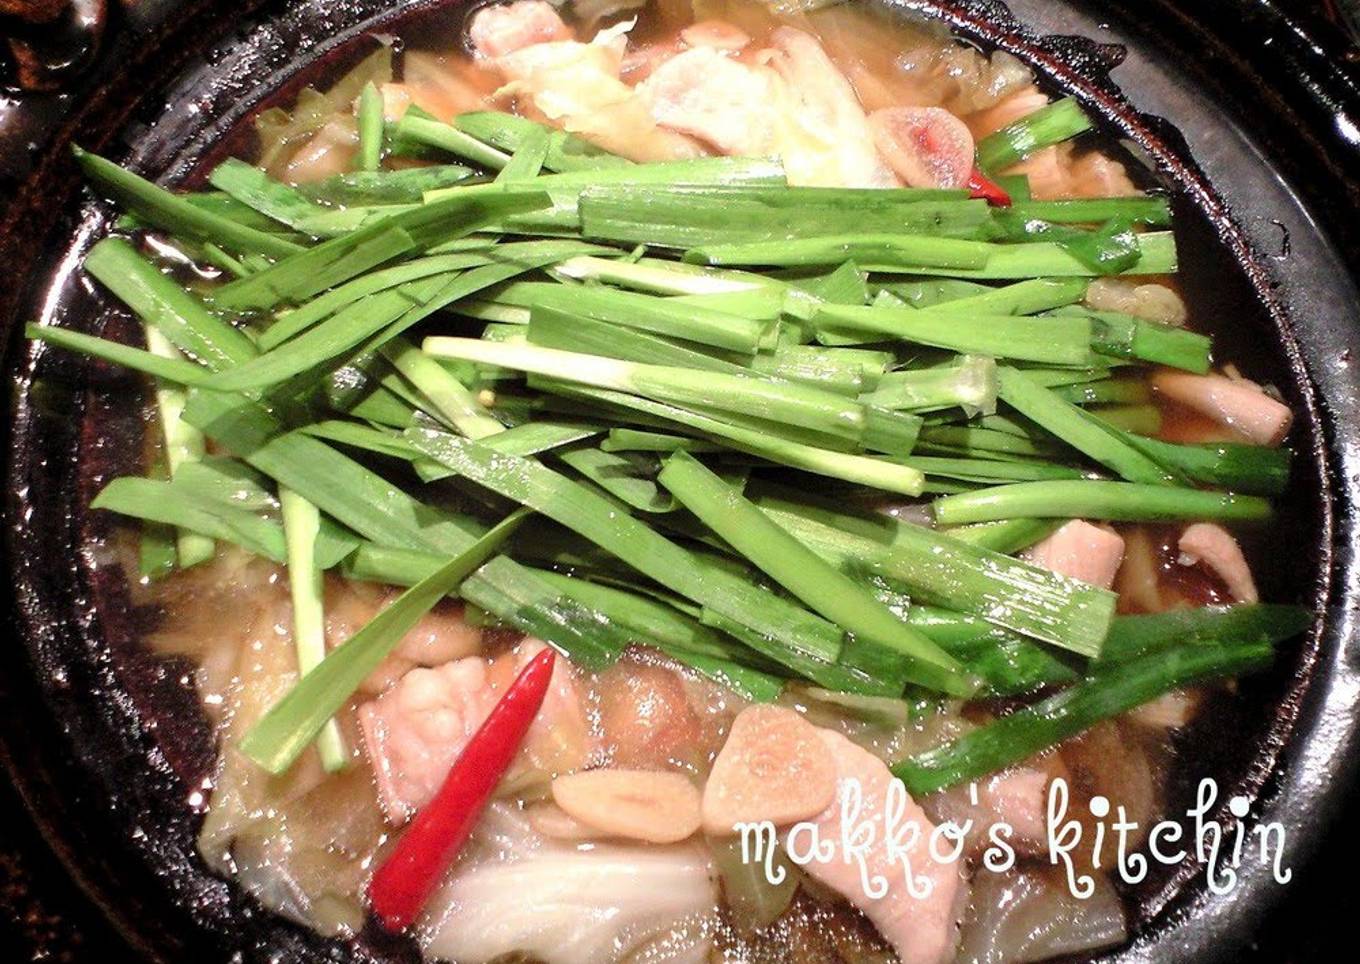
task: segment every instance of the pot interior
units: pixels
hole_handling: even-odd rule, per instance
[[[17,761],[50,834],[133,938],[165,960],[228,948],[250,960],[337,960],[413,960],[411,947],[367,931],[354,942],[325,942],[270,913],[205,869],[193,846],[215,752],[187,662],[152,655],[139,642],[157,615],[130,598],[116,543],[126,533],[84,506],[108,479],[140,470],[145,429],[145,387],[138,378],[58,352],[35,353],[18,346],[12,331],[7,366],[19,392],[10,436],[9,543],[23,637],[39,686],[26,695],[39,737]],[[1110,140],[1173,198],[1183,262],[1180,279],[1188,303],[1212,306],[1224,356],[1249,360],[1251,377],[1278,386],[1300,417],[1294,438],[1298,454],[1293,485],[1261,557],[1275,558],[1285,542],[1289,557],[1260,571],[1263,598],[1306,602],[1325,612],[1331,603],[1334,437],[1321,417],[1310,373],[1319,346],[1297,339],[1330,304],[1348,306],[1336,324],[1354,320],[1354,287],[1306,207],[1231,113],[1216,109],[1213,90],[1168,58],[1158,23],[1138,20],[1102,28],[1078,5],[1022,2],[1008,9],[993,2],[881,4],[891,12],[939,15],[984,48],[1003,47],[1028,62],[1049,88],[1075,93],[1109,121]],[[105,153],[179,186],[193,186],[225,155],[249,156],[254,113],[350,66],[371,49],[379,32],[459,37],[464,3],[318,3],[259,18],[231,35],[201,38],[204,58],[165,87],[138,96],[137,123],[85,116],[78,135]],[[1202,776],[1215,777],[1227,795],[1245,794],[1266,814],[1283,787],[1279,761],[1299,735],[1298,723],[1320,686],[1319,631],[1286,652],[1272,672],[1244,681],[1239,697],[1214,706],[1179,738],[1194,756],[1171,786],[1166,811],[1184,813]],[[80,278],[79,256],[110,227],[109,208],[76,195],[77,181],[68,169],[46,184],[60,210],[50,242],[22,272],[29,294],[24,316],[88,331],[131,334],[131,318]],[[1181,921],[1207,899],[1198,867],[1187,864],[1159,871],[1130,892],[1138,928],[1133,956],[1156,940],[1182,940]],[[1043,38],[1071,22],[1093,40]],[[1251,922],[1238,915],[1235,934],[1244,939]]]

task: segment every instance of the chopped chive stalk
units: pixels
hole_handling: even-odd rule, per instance
[[[1187,329],[1161,324],[1115,312],[1091,311],[1073,306],[1057,310],[1054,314],[1085,314],[1093,321],[1093,349],[1104,355],[1164,365],[1201,374],[1208,373],[1211,362],[1211,339]]]
[[[692,410],[619,392],[590,389],[574,393],[606,404],[660,419],[663,423],[684,428],[727,443],[730,447],[768,460],[774,463],[903,495],[916,496],[923,492],[924,476],[918,470],[888,460],[840,452],[794,441],[770,432]]]
[[[885,646],[919,663],[945,671],[917,675],[916,682],[965,696],[976,687],[958,673],[958,664],[930,641],[909,628],[854,581],[825,562],[689,454],[680,450],[667,459],[658,479],[681,503],[740,553],[813,609],[853,634]],[[925,668],[913,665],[913,672]]]
[[[678,405],[695,404],[715,407],[800,426],[855,441],[863,435],[865,427],[864,406],[840,396],[805,386],[756,378],[626,362],[602,357],[524,345],[490,343],[475,339],[432,337],[425,340],[424,350],[431,355],[505,367],[608,389],[627,392]]]
[[[760,633],[767,634],[786,647],[824,659],[837,657],[841,640],[835,628],[759,587],[705,568],[687,551],[632,517],[620,512],[615,504],[597,493],[533,461],[502,455],[479,444],[427,429],[408,429],[405,436],[416,447],[468,479],[531,508],[595,543],[657,582]]]
[[[740,641],[752,650],[795,674],[833,691],[889,697],[901,697],[906,684],[904,678],[890,679],[884,669],[900,668],[906,664],[899,656],[894,665],[873,667],[880,672],[872,674],[852,663],[827,661],[772,644],[768,638],[738,622],[705,608],[701,615],[703,624],[722,631]]]
[[[941,645],[984,681],[983,694],[994,697],[1030,697],[1047,687],[1071,684],[1079,679],[1078,673],[1057,655],[1031,642],[994,629],[979,635],[970,635],[974,630],[967,625],[959,629],[961,639],[939,639]],[[941,626],[919,626],[923,632],[941,634]],[[914,607],[916,613],[925,607]]]
[[[359,98],[357,118],[359,137],[359,145],[355,162],[357,171],[377,171],[381,163],[383,152],[385,131],[383,98],[377,86],[371,80],[363,88]]]
[[[287,546],[287,567],[292,605],[294,643],[297,653],[300,677],[305,677],[326,657],[323,572],[316,564],[315,552],[316,540],[320,530],[320,515],[315,506],[285,487],[281,487],[278,496]],[[316,743],[325,772],[336,772],[347,764],[346,749],[337,719],[331,718],[322,728]]]
[[[251,205],[245,200],[220,189],[215,191],[195,192],[181,195],[188,203],[204,211],[224,217],[238,224],[249,226],[269,233],[287,237],[287,233],[280,227],[279,218],[273,217]],[[251,165],[234,159],[229,159],[219,166],[227,169],[259,170]],[[144,228],[150,226],[133,215],[124,215],[131,223],[117,225],[121,228],[128,229]],[[239,259],[244,266],[250,261],[263,258],[263,255],[241,253]],[[287,186],[277,182],[271,182],[286,190]],[[213,178],[213,174],[209,175],[209,183]]]
[[[1040,201],[1028,200],[1015,202],[1006,213],[1018,220],[1034,220],[1058,224],[1094,224],[1114,220],[1140,223],[1152,226],[1165,227],[1172,223],[1172,215],[1168,198],[1157,196],[1132,196],[1126,197],[1090,198]]]
[[[538,571],[522,566],[505,556],[498,556],[470,575],[461,587],[460,595],[507,625],[526,634],[549,642],[575,662],[589,670],[603,670],[616,661],[631,639],[625,628],[612,622],[606,614],[585,607],[544,580]]]
[[[524,137],[510,159],[494,179],[499,183],[511,183],[531,180],[539,176],[550,149],[551,143],[550,132],[544,128],[538,128]]]
[[[694,304],[598,286],[522,282],[494,294],[492,299],[501,303],[532,308],[546,307],[565,313],[740,353],[753,354],[769,341],[773,329],[769,323]]]
[[[353,279],[386,262],[411,251],[462,238],[500,218],[518,212],[542,209],[552,202],[547,195],[537,191],[509,190],[493,185],[486,188],[461,189],[447,200],[419,205],[356,230],[338,236],[275,263],[271,267],[214,290],[213,304],[229,310],[272,308],[281,303],[300,303],[320,292]]]
[[[1128,443],[1159,463],[1197,483],[1252,495],[1279,495],[1285,491],[1290,477],[1292,454],[1290,449],[1232,443],[1176,444],[1131,434],[1124,435]]]
[[[385,429],[377,428],[357,422],[335,419],[315,422],[299,429],[303,433],[363,450],[408,461],[414,461],[420,455],[397,434]]]
[[[277,500],[268,490],[264,478],[238,459],[222,456],[207,456],[200,461],[184,464],[175,483],[191,485],[206,495],[235,504],[240,507],[267,514],[277,509]]]
[[[776,160],[760,158],[728,157],[702,157],[690,159],[642,164],[620,165],[540,176],[534,183],[535,187],[553,194],[556,209],[569,216],[565,222],[553,222],[556,226],[565,223],[575,231],[579,228],[578,199],[584,190],[604,184],[648,184],[669,187],[677,185],[779,185],[786,181],[782,164]],[[463,189],[455,188],[426,193],[424,200],[428,203],[443,199]]]
[[[770,286],[727,292],[670,296],[672,301],[700,309],[711,309],[760,321],[772,323],[779,321],[784,310],[785,290],[776,286]]]
[[[207,369],[183,358],[163,356],[106,339],[49,325],[29,323],[25,328],[25,336],[33,340],[41,341],[125,367],[179,385],[194,386],[202,384],[210,374]]]
[[[475,569],[488,560],[531,513],[518,509],[429,576],[402,594],[356,633],[299,679],[298,683],[249,730],[239,744],[239,750],[269,773],[284,773],[317,736],[367,677],[440,599],[456,590]]]
[[[586,256],[564,260],[555,270],[563,276],[582,281],[597,281],[647,293],[663,295],[714,295],[762,289],[772,287],[783,289],[782,283],[758,274],[703,269],[697,266],[647,260],[631,262]]]
[[[1028,378],[1035,383],[1047,388],[1061,388],[1082,385],[1112,377],[1112,370],[1104,367],[1092,367],[1084,369],[1056,368],[1025,366],[1024,370]]]
[[[941,498],[933,504],[935,518],[940,525],[949,526],[1016,518],[1082,518],[1135,522],[1176,521],[1263,522],[1271,517],[1271,508],[1267,499],[1227,492],[1198,490],[1167,486],[1093,480],[1033,482],[1002,486]]]
[[[945,478],[985,484],[1056,479],[1078,479],[1084,477],[1082,470],[1071,466],[1016,460],[996,460],[938,457],[911,455],[902,461],[920,470],[931,478]]]
[[[656,471],[655,460],[636,454],[621,454],[606,452],[598,448],[586,446],[557,453],[560,460],[608,493],[634,509],[651,513],[671,512],[676,508],[675,501],[659,488],[650,476]]]
[[[995,413],[998,385],[996,360],[990,356],[965,355],[953,366],[891,372],[884,375],[875,390],[860,397],[863,403],[891,409],[917,411],[959,406],[969,416]]]
[[[1093,676],[1045,700],[994,721],[950,743],[900,762],[892,770],[913,794],[925,794],[987,775],[1027,758],[1093,726],[1173,690],[1213,679],[1237,675],[1269,665],[1274,651],[1268,643],[1194,643],[1132,661],[1111,672]]]
[[[1073,304],[1084,297],[1090,282],[1084,278],[1034,278],[992,289],[988,289],[933,304],[912,304],[922,310],[955,313],[966,311],[987,314],[1001,315],[1005,314],[1026,315]],[[888,290],[897,291],[891,285]]]
[[[805,269],[793,269],[793,273],[784,273],[789,287],[786,297],[785,312],[805,321],[820,303],[863,305],[870,299],[866,273],[854,261],[846,261],[829,271],[814,270],[813,274],[807,274]]]
[[[989,172],[1000,172],[1046,147],[1061,143],[1092,128],[1091,121],[1074,98],[1067,97],[1043,107],[984,138],[977,146],[977,162],[982,169]]]
[[[1279,643],[1304,631],[1313,622],[1314,614],[1301,606],[1282,604],[1240,604],[1231,606],[1186,608],[1151,614],[1119,616],[1113,623],[1106,647],[1091,666],[1097,671],[1111,669],[1122,663],[1167,650],[1183,643],[1223,641]]]
[[[524,340],[523,328],[529,324],[531,316],[529,309],[501,304],[477,298],[470,298],[463,300],[452,306],[452,310],[466,317],[488,322],[487,328],[483,330],[482,337],[488,340]],[[512,333],[506,330],[511,327],[520,329]]]
[[[201,432],[183,421],[182,415],[186,401],[185,390],[180,386],[158,379],[155,384],[155,393],[165,448],[165,460],[169,476],[173,480],[185,465],[201,461],[205,453],[205,440]],[[176,534],[176,551],[180,567],[187,568],[211,559],[215,552],[214,542],[209,538],[187,530],[178,530]],[[151,325],[144,325],[144,331],[150,353],[161,358],[184,361],[183,357],[169,340]]]
[[[1138,236],[1128,219],[1114,219],[1095,229],[1074,228],[1016,215],[1008,211],[995,213],[996,228],[999,239],[1013,241],[1040,240],[1051,241],[1097,275],[1117,274],[1130,268],[1139,261]]]
[[[394,131],[394,141],[413,143],[433,148],[470,161],[482,167],[496,171],[503,169],[510,162],[510,155],[494,148],[450,125],[443,123],[418,107],[409,107],[397,124]]]
[[[266,269],[222,286],[213,292],[214,304],[226,310],[269,309],[281,303],[299,303],[327,289],[341,284],[413,249],[416,245],[415,239],[401,226],[388,219],[377,225],[333,238],[293,257],[282,259]]]
[[[1149,402],[1153,396],[1146,382],[1140,379],[1111,377],[1109,378],[1053,387],[1054,394],[1071,404],[1083,406],[1101,404],[1140,404]],[[1036,384],[1041,384],[1043,379],[1029,379]]]
[[[553,645],[578,664],[590,670],[601,670],[614,663],[631,640],[629,631],[611,621],[603,612],[577,604],[577,594],[562,593],[550,579],[558,574],[520,565],[505,556],[494,557],[470,575],[458,590],[468,607],[464,620],[476,626],[471,609],[479,609],[501,625],[511,626]],[[418,550],[394,549],[364,542],[342,565],[347,578],[411,587],[440,569],[442,557]]]
[[[697,439],[627,428],[610,428],[607,439],[600,445],[603,450],[612,452],[633,451],[668,453],[683,450],[694,452],[720,452],[725,449],[722,445]]]
[[[878,278],[867,290],[875,296],[880,296],[885,292],[909,306],[922,309],[947,304],[954,301],[1008,290],[1009,286],[997,289],[975,282],[946,278],[935,278],[916,280],[890,278],[886,280]],[[865,304],[868,297],[845,303]],[[999,310],[998,313],[1020,313]],[[1071,279],[1042,279],[1048,281]],[[1083,293],[1088,282],[1083,282]],[[1079,294],[1073,301],[1080,300]]]
[[[85,270],[108,288],[150,327],[154,327],[179,349],[217,372],[247,362],[257,357],[258,351],[247,336],[208,311],[200,301],[140,255],[130,243],[120,238],[105,238],[92,248],[84,263]]]
[[[85,175],[99,188],[105,191],[147,223],[175,234],[215,243],[229,250],[275,257],[286,257],[302,250],[300,245],[271,233],[242,225],[231,219],[197,207],[182,197],[165,190],[101,157],[73,146],[72,150]]]
[[[526,340],[534,345],[646,364],[703,370],[738,375],[749,374],[743,363],[747,357],[691,342],[652,334],[637,328],[629,328],[544,306],[531,308]],[[517,333],[522,337],[489,337],[484,330],[482,339],[523,343],[524,330]]]
[[[919,450],[924,453],[964,456],[972,458],[995,459],[1009,458],[1061,460],[1066,452],[1045,433],[1041,435],[1023,431],[1019,432],[975,425],[955,426],[943,425],[923,428],[919,441]]]
[[[897,235],[850,235],[789,241],[695,247],[685,253],[685,262],[699,265],[780,266],[830,265],[852,260],[865,269],[887,273],[943,275],[960,278],[1005,279],[1090,277],[1101,273],[1054,242],[999,243]],[[1169,231],[1136,235],[1137,257],[1123,273],[1156,274],[1175,272],[1177,265],[1174,237]]]
[[[1091,327],[1080,319],[1039,318],[1006,315],[992,316],[957,314],[943,310],[924,311],[908,308],[859,307],[825,304],[811,318],[820,340],[839,343],[846,341],[869,342],[894,338],[962,353],[1023,360],[1046,364],[1083,366],[1091,363]]]
[[[216,245],[209,242],[202,245],[202,255],[205,261],[210,265],[221,269],[233,277],[238,278],[244,277],[251,273],[251,268],[244,262],[233,257]]]
[[[209,182],[230,197],[280,224],[302,231],[319,218],[335,212],[309,199],[297,189],[274,179],[258,168],[234,158],[227,158],[209,174]]]
[[[265,387],[303,373],[363,345],[363,352],[371,352],[445,306],[534,268],[557,260],[564,249],[555,242],[538,242],[505,257],[496,256],[493,262],[447,278],[440,276],[422,278],[360,299],[283,345],[230,372],[217,375],[212,386],[219,390],[242,390]]]
[[[348,578],[372,582],[383,582],[391,585],[410,587],[420,582],[437,571],[443,563],[444,556],[419,550],[394,548],[375,544],[371,542],[362,542],[351,555],[341,563],[341,571]]]
[[[1021,551],[1039,542],[1060,527],[1062,522],[1049,519],[1013,519],[962,526],[944,531],[951,537],[996,552],[1008,555]]]
[[[869,270],[986,270],[992,246],[979,242],[903,234],[848,234],[819,237],[730,244],[702,245],[685,251],[684,262],[701,265],[776,266],[831,265],[852,261]]]
[[[936,268],[925,271],[908,272],[902,267],[894,268],[899,273],[918,273],[947,276],[961,279],[992,280],[1020,279],[1042,277],[1069,278],[1090,278],[1100,273],[1056,243],[1048,241],[1035,241],[1026,243],[992,244],[984,267],[977,268]],[[1140,258],[1121,273],[1143,275],[1174,273],[1177,269],[1178,261],[1174,235],[1168,231],[1140,234],[1135,236]]]
[[[302,495],[329,516],[360,535],[382,545],[454,555],[462,551],[484,531],[476,522],[419,502],[377,474],[319,439],[297,432],[284,432],[278,422],[261,406],[241,396],[205,391],[191,392],[184,419],[238,455],[258,471]]]
[[[191,487],[175,483],[126,475],[110,482],[91,503],[92,508],[106,510],[130,517],[167,525],[240,546],[257,555],[281,563],[287,559],[283,533],[278,524],[254,511],[242,508],[227,501],[208,497]]]
[[[393,170],[357,171],[338,174],[319,182],[299,185],[297,190],[309,199],[333,206],[344,207],[420,203],[424,192],[444,188],[468,179],[476,173],[470,168],[461,165],[449,164],[406,168]]]
[[[468,438],[481,438],[503,432],[506,428],[487,412],[473,393],[453,376],[445,367],[404,339],[397,336],[382,347],[382,354],[431,404],[436,414]]]
[[[1151,484],[1171,482],[1167,473],[1159,464],[1125,441],[1116,433],[1085,415],[1079,408],[1064,400],[1053,391],[1031,382],[1018,368],[1002,367],[998,373],[1000,398],[1023,415],[1085,455],[1115,472],[1128,481]]]
[[[546,570],[539,573],[541,578],[596,611],[618,613],[619,622],[638,635],[635,641],[647,645],[661,642],[689,652],[703,653],[718,658],[759,663],[762,658],[696,620],[697,611],[687,602],[658,591],[644,593],[641,589],[623,588],[623,579],[611,583],[580,578]]]
[[[840,189],[770,186],[751,186],[724,188],[692,186],[606,185],[584,190],[579,205],[583,236],[618,243],[683,249],[698,246],[784,241],[822,235],[843,235],[851,233],[894,233],[959,238],[982,238],[991,218],[985,202],[970,200],[958,194],[900,189]]]
[[[155,582],[168,576],[175,570],[177,562],[176,530],[170,526],[152,522],[143,522],[138,548],[138,576],[148,582]]]
[[[514,153],[536,132],[541,131],[549,135],[549,148],[543,163],[545,169],[556,172],[569,172],[614,167],[628,167],[634,164],[628,159],[608,153],[576,135],[551,129],[534,121],[507,113],[495,111],[477,111],[460,114],[453,119],[454,127],[503,151]]]
[[[491,260],[482,254],[453,254],[421,258],[366,274],[316,297],[297,308],[280,313],[276,321],[259,336],[257,343],[262,351],[269,351],[363,297],[407,283],[433,276],[452,277],[456,272],[485,265]]]
[[[893,361],[890,354],[857,349],[831,349],[800,345],[781,345],[772,352],[756,355],[750,367],[772,377],[783,378],[846,395],[857,396],[880,383],[886,368]],[[865,399],[866,403],[888,408],[899,407]]]
[[[601,434],[604,426],[584,422],[543,419],[514,426],[496,435],[482,439],[484,445],[504,454],[519,456],[529,456],[559,448]]]
[[[364,341],[410,314],[412,310],[429,305],[447,284],[440,276],[418,280],[369,296],[353,303],[295,338],[247,363],[215,376],[209,387],[219,391],[257,390],[280,383],[355,349]]]
[[[544,570],[538,576],[567,596],[596,612],[607,614],[609,619],[635,634],[637,642],[655,647],[685,665],[754,702],[772,702],[783,690],[783,681],[777,677],[741,663],[752,654],[692,618],[667,605],[630,592]]]
[[[776,522],[824,558],[843,569],[867,569],[901,586],[922,602],[981,617],[991,623],[1088,657],[1100,652],[1118,599],[1115,594],[926,528],[880,518],[858,517],[763,493],[754,501]]]

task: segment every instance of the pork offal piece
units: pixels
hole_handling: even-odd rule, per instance
[[[1187,527],[1178,540],[1179,563],[1187,566],[1204,565],[1222,580],[1234,601],[1244,603],[1259,603],[1259,594],[1248,564],[1236,539],[1221,526],[1210,523],[1197,523]]]
[[[402,824],[433,797],[452,764],[489,711],[484,695],[487,689],[486,661],[474,656],[435,668],[414,668],[378,699],[359,707],[359,717],[365,748],[376,778],[381,805],[389,821],[395,825]]]
[[[697,751],[702,751],[705,742],[702,722],[689,703],[684,682],[676,671],[664,667],[625,662],[614,666],[601,675],[598,689],[598,712],[604,752],[613,766],[644,769],[673,769],[691,760]]]
[[[386,658],[360,685],[360,692],[375,696],[388,689],[415,667],[436,667],[454,660],[478,654],[481,648],[481,629],[466,624],[461,606],[443,603],[422,617]],[[326,594],[326,639],[329,648],[341,646],[396,598],[396,594],[379,588],[340,580],[328,580]]]
[[[829,861],[814,860],[806,865],[807,873],[838,892],[866,915],[897,953],[903,964],[942,964],[952,958],[958,935],[958,922],[966,897],[961,861],[937,863],[929,852],[929,837],[935,828],[921,808],[903,791],[885,764],[877,757],[832,730],[819,729],[819,735],[837,762],[838,798],[814,820],[820,840],[831,842],[834,853]],[[842,837],[843,805],[847,795],[859,792],[861,801],[859,812],[849,817],[853,826],[872,828],[873,839],[864,856],[864,871],[872,882],[876,874],[888,883],[886,893],[876,897],[867,894],[860,863],[845,852]],[[929,885],[928,895],[916,896],[911,893],[901,864],[894,860],[884,836],[895,831],[902,840],[902,828],[913,822],[920,832],[907,852],[916,885]],[[906,805],[894,828],[887,821],[888,793],[895,783]]]
[[[390,823],[400,826],[432,799],[457,758],[515,676],[544,646],[538,640],[527,640],[514,651],[491,662],[476,656],[431,668],[414,668],[380,697],[361,706],[358,711],[365,749],[378,785],[380,803]],[[547,696],[507,777],[513,780],[517,772],[538,769],[548,774],[575,768],[583,763],[589,740],[582,697],[573,671],[565,659],[557,661]]]
[[[541,0],[518,0],[514,3],[485,6],[475,14],[469,28],[469,35],[476,53],[486,59],[494,59],[539,43],[574,39],[572,32],[550,4]]]
[[[1255,444],[1273,446],[1281,444],[1292,426],[1293,415],[1289,407],[1267,394],[1261,387],[1250,381],[1215,374],[1202,376],[1181,372],[1161,371],[1152,375],[1151,382],[1158,393],[1228,428]]]
[[[971,858],[979,857],[992,845],[992,828],[1009,827],[1011,834],[1004,839],[1021,854],[1038,855],[1046,848],[1048,838],[1046,822],[1047,790],[1052,774],[1030,766],[1021,766],[973,783],[952,787],[924,800],[927,811],[941,823],[950,821],[966,831],[966,853]]]
[[[1112,586],[1124,557],[1125,546],[1123,538],[1111,530],[1097,526],[1083,520],[1074,520],[1067,523],[1027,551],[1024,556],[1028,561],[1062,575],[1108,589]]]
[[[680,33],[680,38],[688,47],[698,47],[703,46],[723,50],[735,51],[743,49],[751,42],[751,38],[743,31],[734,25],[718,20],[703,20],[683,29]]]

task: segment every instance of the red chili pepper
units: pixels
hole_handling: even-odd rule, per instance
[[[420,811],[387,860],[379,867],[368,888],[369,902],[384,928],[395,933],[413,922],[457,856],[501,778],[513,760],[547,693],[555,662],[555,651],[546,648],[526,665],[461,752],[432,801]]]
[[[971,198],[980,198],[995,206],[1008,207],[1012,205],[1012,200],[1008,192],[997,183],[991,179],[975,166],[970,175],[968,183]]]

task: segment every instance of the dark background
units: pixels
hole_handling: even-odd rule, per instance
[[[27,962],[127,964],[138,960],[84,892],[70,879],[37,830],[16,790],[0,777],[0,964]],[[1261,921],[1254,950],[1243,960],[1250,964],[1296,964],[1331,959],[1328,949],[1340,947],[1351,931],[1347,914],[1352,889],[1338,884],[1349,879],[1349,862],[1360,850],[1360,831],[1347,819],[1331,831],[1327,845],[1312,866],[1297,869],[1282,904],[1270,919]],[[1293,7],[1321,33],[1360,29],[1360,0],[1292,0],[1280,6]],[[0,106],[5,98],[12,68],[0,56]],[[0,715],[0,726],[22,726],[22,721]],[[0,0],[1,12],[25,0]],[[6,32],[5,20],[0,18],[0,37]],[[1359,47],[1351,60],[1360,62]]]

